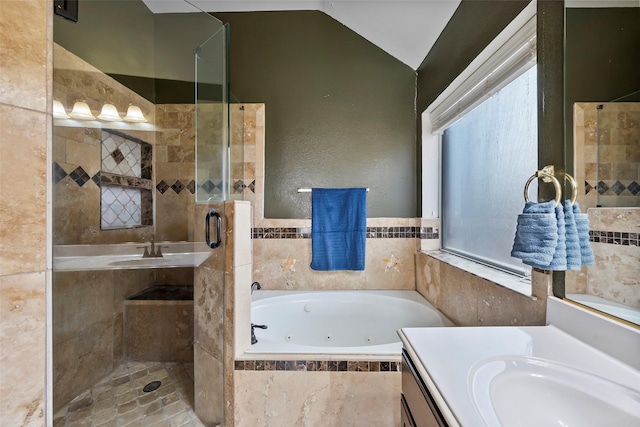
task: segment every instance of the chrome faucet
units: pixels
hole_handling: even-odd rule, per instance
[[[152,238],[149,247],[145,246],[136,247],[140,249],[144,247],[144,252],[142,258],[158,258],[163,257],[163,255],[161,249],[164,248],[168,248],[168,246],[162,246],[158,245],[157,250],[156,249],[154,238]]]
[[[251,284],[251,295],[255,289],[256,289],[260,290],[262,287],[259,282],[256,281]]]

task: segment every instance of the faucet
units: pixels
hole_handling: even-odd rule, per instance
[[[161,249],[164,248],[168,248],[168,246],[158,246],[156,251],[156,248],[154,238],[152,238],[148,249],[147,246],[141,246],[136,248],[144,248],[144,252],[142,258],[158,258],[163,257],[163,255]]]
[[[255,335],[254,329],[257,328],[263,329],[267,329],[268,328],[267,325],[259,325],[251,323],[251,343],[252,345],[257,343],[258,341]]]
[[[256,281],[251,284],[251,295],[255,289],[259,289],[258,290],[262,289],[262,287],[259,282]]]

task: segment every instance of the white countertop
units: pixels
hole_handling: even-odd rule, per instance
[[[398,331],[405,348],[416,365],[416,368],[429,388],[450,426],[476,427],[487,425],[476,406],[470,390],[470,381],[475,365],[484,360],[497,357],[510,356],[526,356],[544,359],[568,365],[608,379],[633,389],[640,389],[640,372],[633,368],[575,338],[552,325],[528,327],[464,327],[442,328],[404,328]]]

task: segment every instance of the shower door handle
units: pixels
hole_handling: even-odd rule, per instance
[[[206,243],[210,248],[214,249],[220,246],[221,242],[221,218],[219,213],[215,210],[211,210],[206,214],[205,225],[205,237]],[[213,215],[216,219],[216,241],[212,242],[210,238],[210,220]]]

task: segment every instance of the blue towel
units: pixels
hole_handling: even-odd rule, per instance
[[[526,203],[522,214],[518,215],[516,233],[512,250],[511,256],[522,260],[524,264],[539,268],[545,269],[552,261],[558,244],[558,223],[554,207],[555,201],[551,201],[542,203],[528,202]]]
[[[567,270],[581,270],[581,249],[572,205],[570,200],[566,200],[564,204],[565,223],[566,235]]]
[[[588,215],[581,212],[577,201],[573,206],[573,212],[577,230],[581,253],[581,265],[593,265],[595,261],[589,238],[589,228],[590,230]]]
[[[538,267],[547,270],[558,270],[562,271],[567,269],[566,233],[564,210],[562,204],[559,204],[555,209],[558,231],[558,240],[551,264],[544,267],[540,266]]]
[[[356,188],[333,189],[325,188],[312,188],[312,225],[311,229],[312,241],[312,256],[311,269],[321,271],[350,270],[365,270],[366,224],[366,188]]]

